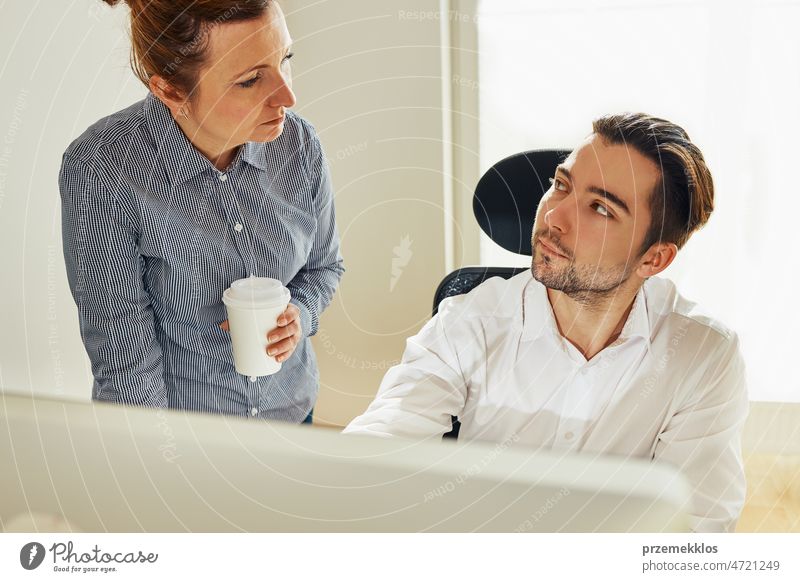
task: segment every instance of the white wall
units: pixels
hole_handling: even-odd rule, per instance
[[[17,0],[3,4],[0,26],[0,205],[0,286],[2,290],[0,348],[0,386],[4,390],[47,392],[77,398],[89,398],[92,379],[77,326],[77,312],[68,289],[62,254],[60,227],[60,204],[57,179],[61,156],[68,143],[94,121],[143,97],[145,90],[129,71],[125,10],[112,10],[98,0],[29,3]]]
[[[293,63],[299,112],[315,124],[330,158],[347,273],[332,307],[324,314],[315,343],[320,361],[322,389],[315,417],[320,423],[343,424],[367,406],[386,368],[401,356],[405,338],[417,331],[429,316],[433,291],[446,270],[444,195],[450,176],[446,175],[443,136],[441,40],[442,21],[424,13],[439,7],[420,0],[393,5],[384,2],[287,0],[282,3],[296,45]],[[0,389],[41,392],[88,399],[92,378],[77,326],[77,313],[67,286],[62,254],[57,176],[63,149],[92,122],[143,97],[145,89],[128,71],[127,7],[110,8],[98,0],[4,5],[0,26],[0,86],[0,232],[2,281],[0,352]],[[452,259],[460,264],[466,255],[477,258],[477,233],[453,226],[458,237]]]
[[[342,2],[318,2],[311,0],[286,0],[283,4],[295,43],[294,80],[298,101],[297,110],[314,123],[327,150],[333,176],[343,253],[347,270],[334,304],[323,316],[319,332],[314,341],[320,364],[322,388],[314,419],[322,423],[343,424],[368,405],[385,371],[401,357],[406,337],[416,332],[429,318],[433,293],[446,268],[444,228],[444,175],[441,55],[441,21],[428,16],[433,3],[417,0],[400,4],[365,0]]]

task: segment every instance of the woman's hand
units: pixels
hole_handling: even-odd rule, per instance
[[[302,332],[300,318],[300,312],[297,306],[290,303],[282,314],[278,315],[277,326],[267,334],[268,345],[266,346],[267,354],[274,357],[277,362],[283,362],[289,358],[302,338]],[[229,331],[229,325],[227,319],[218,326],[226,331]]]
[[[278,318],[277,323],[277,327],[269,332],[267,336],[268,341],[267,350],[268,355],[275,357],[277,362],[282,362],[288,359],[292,354],[302,338],[302,333],[299,308],[295,305],[290,303],[285,310]]]

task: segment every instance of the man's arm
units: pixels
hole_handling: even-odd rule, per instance
[[[401,363],[391,368],[384,377],[375,399],[365,413],[353,420],[345,429],[344,433],[360,433],[386,437],[397,436],[416,438],[425,437],[440,437],[452,428],[451,416],[460,414],[466,401],[467,389],[459,361],[448,336],[449,322],[456,320],[450,308],[451,299],[444,301],[438,314],[426,324],[418,334],[408,339]]]
[[[95,173],[83,161],[64,156],[59,181],[62,204],[62,228],[63,248],[69,285],[78,309],[80,332],[91,363],[94,378],[93,399],[98,400],[161,407],[167,406],[161,347],[155,336],[153,311],[142,279],[142,260],[138,251],[136,230],[131,219],[119,205],[113,192],[103,186]]]
[[[676,412],[659,438],[655,453],[655,460],[665,461],[680,469],[689,482],[693,492],[692,498],[691,529],[700,532],[733,531],[744,504],[746,485],[741,452],[741,435],[749,406],[746,388],[744,363],[739,350],[739,339],[735,335],[722,345],[699,386],[700,394]]]

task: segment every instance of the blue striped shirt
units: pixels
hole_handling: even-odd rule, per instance
[[[320,377],[309,337],[317,331],[320,313],[329,304],[343,272],[329,173],[322,148],[311,124],[288,110],[282,135],[272,142],[243,144],[227,171],[220,172],[191,145],[164,105],[151,93],[143,100],[94,124],[66,149],[60,174],[63,246],[69,285],[78,309],[81,336],[95,377],[91,396],[97,400],[301,422],[315,403]],[[286,285],[299,309],[304,338],[278,373],[252,381],[234,371],[230,335],[217,326],[227,317],[221,296],[234,280],[252,275],[279,279]]]

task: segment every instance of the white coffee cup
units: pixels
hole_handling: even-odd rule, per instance
[[[235,368],[238,373],[248,376],[254,381],[255,377],[273,374],[281,369],[281,364],[266,353],[267,333],[276,327],[279,315],[285,311],[290,299],[290,292],[279,280],[263,277],[252,277],[236,280],[223,293],[223,302],[226,308],[231,336]]]

